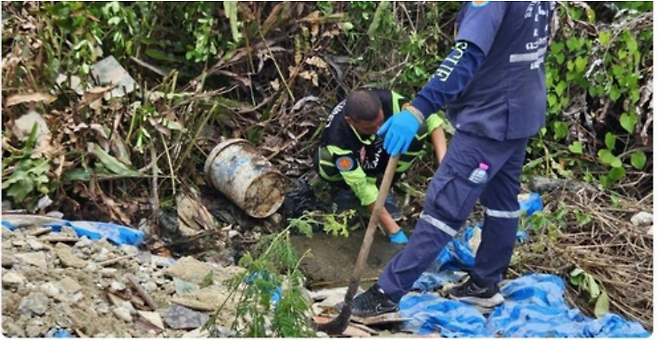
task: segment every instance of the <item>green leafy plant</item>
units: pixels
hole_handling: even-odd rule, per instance
[[[551,158],[551,154],[545,146],[550,141],[565,143],[569,154],[562,155],[560,167],[548,166],[544,169],[549,173],[553,170],[576,169],[583,172],[593,164],[598,164],[609,169],[597,178],[605,188],[620,181],[626,176],[628,169],[645,170],[646,156],[644,150],[633,150],[632,139],[638,130],[638,109],[642,95],[641,84],[643,69],[647,65],[642,54],[651,46],[652,32],[648,30],[633,30],[624,26],[598,26],[594,34],[590,31],[576,31],[572,23],[585,21],[591,24],[596,23],[594,10],[565,3],[558,7],[557,15],[565,20],[546,57],[546,82],[548,90],[548,109],[547,124],[532,144],[532,151],[544,151],[544,158]],[[579,121],[574,118],[565,119],[565,115],[572,115],[585,105],[589,106],[589,112],[582,112],[584,121],[602,120],[602,115],[610,116],[604,123],[609,127],[600,133],[601,143],[597,145],[584,145],[581,139],[572,139]],[[620,3],[619,6],[644,8],[645,4]],[[608,103],[596,112],[598,103]],[[572,173],[560,171],[559,175],[564,176]],[[599,111],[608,109],[608,105],[616,109],[610,111]],[[596,158],[591,160],[590,153]]]
[[[349,237],[349,233],[348,222],[356,215],[356,210],[350,209],[338,214],[330,213],[322,213],[315,211],[306,211],[298,218],[292,219],[289,221],[290,225],[300,230],[312,230],[312,225],[322,225],[324,232],[333,236],[338,236]],[[310,237],[312,235],[308,234],[306,235]]]
[[[312,231],[306,224],[297,222],[291,224],[278,234],[263,235],[253,250],[241,258],[239,265],[247,270],[226,281],[232,294],[225,300],[234,299],[237,295],[239,300],[235,319],[231,327],[239,337],[311,337],[315,335],[311,322],[311,314],[309,302],[305,300],[303,293],[304,276],[299,267],[300,263],[304,256],[299,257],[290,242],[290,230],[297,227],[302,234],[311,235]],[[215,326],[218,315],[226,304],[225,302],[213,315],[203,328],[211,330],[211,336],[218,336]]]
[[[590,304],[594,304],[594,313],[596,317],[600,317],[609,312],[610,307],[610,303],[608,295],[602,283],[591,274],[580,268],[576,268],[569,273],[570,283],[579,289],[583,293],[587,293],[587,297]]]
[[[25,142],[25,146],[21,149],[9,149],[10,155],[7,157],[3,157],[2,168],[2,188],[8,196],[13,198],[15,203],[24,203],[26,198],[36,193],[44,194],[48,194],[51,190],[54,184],[47,175],[51,168],[51,162],[45,157],[32,158],[34,149],[37,139],[37,134],[38,128],[36,123]],[[30,199],[30,205],[34,205],[35,199]]]

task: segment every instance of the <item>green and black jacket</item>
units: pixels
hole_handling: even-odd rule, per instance
[[[383,148],[383,136],[361,136],[345,119],[344,100],[334,107],[327,120],[326,125],[320,140],[320,145],[314,158],[317,171],[322,178],[331,182],[343,182],[349,186],[358,198],[364,207],[375,202],[378,193],[377,182],[377,177],[383,175],[390,155]],[[422,155],[423,144],[427,137],[438,127],[442,126],[444,122],[442,118],[436,114],[432,114],[419,129],[415,139],[411,144],[407,152],[400,157],[396,172],[401,173],[409,169],[417,157]],[[380,99],[386,120],[409,105],[409,100],[391,90],[371,89]]]

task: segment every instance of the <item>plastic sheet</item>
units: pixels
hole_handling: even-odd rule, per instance
[[[78,237],[85,236],[92,240],[99,240],[105,237],[109,241],[118,245],[126,244],[136,246],[141,245],[144,241],[144,235],[142,231],[128,227],[112,223],[88,221],[76,221],[58,220],[41,224],[41,226],[47,227],[51,227],[54,232],[60,232],[63,227],[71,227],[76,233]],[[12,231],[17,227],[7,220],[2,220],[2,226]]]
[[[587,317],[577,309],[568,307],[564,299],[565,285],[560,277],[544,274],[529,274],[508,283],[500,290],[505,298],[505,303],[497,307],[486,317],[474,307],[468,304],[443,298],[429,293],[418,296],[405,296],[400,303],[400,313],[402,317],[414,318],[403,325],[405,329],[421,335],[437,332],[446,337],[606,337],[610,338],[625,337],[647,337],[651,335],[637,322],[630,322],[617,315],[609,313],[597,319]]]
[[[441,288],[448,283],[458,282],[463,275],[473,267],[478,242],[471,239],[480,232],[482,224],[468,227],[444,248],[434,263],[414,284],[412,290],[421,291],[420,295],[407,295],[400,302],[400,316],[414,319],[404,324],[407,330],[417,334],[439,333],[445,337],[627,337],[647,337],[651,335],[637,322],[630,322],[619,316],[609,313],[597,319],[587,317],[578,309],[569,307],[564,300],[565,286],[564,282],[560,277],[544,274],[529,274],[509,282],[500,290],[506,301],[485,317],[476,307],[462,302],[445,299],[432,292]],[[520,202],[521,209],[529,215],[543,208],[539,194],[531,193],[528,198]],[[521,231],[516,236],[521,243],[525,238],[525,233]]]

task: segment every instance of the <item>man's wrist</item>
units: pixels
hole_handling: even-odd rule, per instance
[[[420,125],[421,125],[425,122],[425,118],[422,112],[415,107],[413,106],[409,106],[405,109],[407,110],[417,119]]]

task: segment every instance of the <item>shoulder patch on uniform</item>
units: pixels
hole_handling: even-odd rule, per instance
[[[483,7],[484,7],[490,3],[492,1],[472,1],[471,3],[472,7],[478,8]]]
[[[339,171],[344,172],[353,170],[355,167],[355,162],[353,158],[348,156],[342,156],[338,158],[337,159],[335,164]]]

